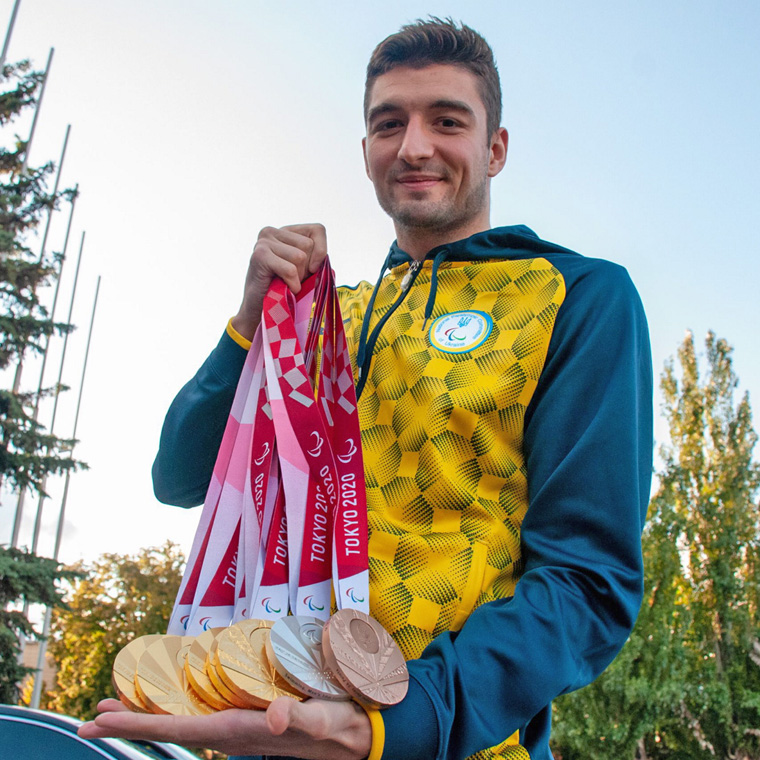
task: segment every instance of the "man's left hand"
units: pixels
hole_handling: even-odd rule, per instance
[[[116,737],[171,742],[186,746],[215,749],[231,755],[272,755],[321,760],[359,760],[368,756],[371,746],[371,729],[369,719],[361,707],[352,702],[335,702],[313,699],[302,702],[286,697],[280,697],[273,701],[266,711],[231,709],[205,716],[148,715],[131,712],[116,699],[102,700],[98,706],[100,713],[94,720],[80,727],[79,735],[84,738]]]

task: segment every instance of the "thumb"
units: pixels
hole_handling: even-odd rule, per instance
[[[303,703],[291,698],[282,696],[276,699],[270,704],[266,711],[267,726],[273,735],[280,735],[289,730],[311,734],[314,726],[314,715],[309,719],[309,712],[314,712],[307,707],[308,702]]]

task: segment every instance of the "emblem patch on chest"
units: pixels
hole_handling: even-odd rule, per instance
[[[430,327],[429,338],[432,346],[444,352],[457,354],[468,352],[482,345],[487,339],[493,327],[493,320],[488,314],[478,311],[468,310],[447,314],[437,318]]]

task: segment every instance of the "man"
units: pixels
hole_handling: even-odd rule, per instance
[[[473,30],[435,19],[406,26],[378,46],[369,63],[365,98],[366,134],[363,143],[366,169],[380,203],[393,220],[397,236],[374,289],[367,283],[340,292],[357,387],[368,496],[371,608],[409,657],[410,689],[404,701],[380,714],[343,703],[275,701],[265,713],[230,711],[203,718],[170,718],[122,713],[111,701],[85,735],[142,735],[220,748],[232,753],[341,758],[549,758],[550,703],[555,696],[587,684],[607,666],[626,639],[638,611],[642,589],[640,534],[648,498],[652,453],[651,366],[645,320],[635,291],[623,269],[543,241],[525,227],[490,228],[490,181],[505,165],[508,133],[500,126],[501,94],[491,49]],[[264,295],[273,276],[280,276],[295,293],[326,256],[325,233],[318,224],[262,230],[249,264],[242,305],[206,364],[177,397],[167,417],[153,474],[159,499],[188,507],[202,502],[247,347],[258,325]]]

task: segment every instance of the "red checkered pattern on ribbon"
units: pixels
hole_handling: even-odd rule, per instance
[[[332,583],[339,606],[368,608],[366,544],[366,508],[358,419],[351,367],[332,273],[327,263],[317,276],[305,282],[296,299],[281,281],[274,281],[265,300],[262,324],[255,337],[241,375],[169,629],[173,633],[195,633],[245,617],[277,618],[290,609],[328,618]],[[322,338],[319,373],[315,367],[320,334]]]

